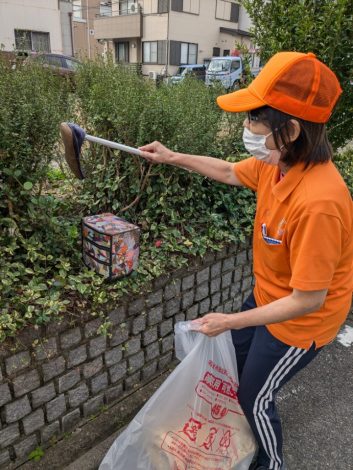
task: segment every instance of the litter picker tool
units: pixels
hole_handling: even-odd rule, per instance
[[[65,158],[69,167],[76,177],[82,180],[85,176],[81,166],[80,158],[82,145],[85,140],[103,145],[111,148],[120,150],[134,155],[141,156],[141,151],[135,148],[100,138],[89,135],[77,124],[64,122],[60,126],[60,131],[65,149]]]

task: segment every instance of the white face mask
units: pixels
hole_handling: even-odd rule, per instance
[[[249,153],[255,157],[260,160],[264,160],[268,157],[270,153],[270,149],[266,148],[266,140],[272,133],[271,131],[268,135],[255,134],[246,127],[244,127],[243,136],[243,141],[246,149]]]
[[[277,165],[281,155],[281,152],[278,150],[271,150],[266,147],[266,139],[273,133],[271,132],[266,135],[255,134],[246,127],[244,127],[243,136],[243,140],[246,150],[257,159],[273,165]]]

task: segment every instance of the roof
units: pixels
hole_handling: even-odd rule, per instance
[[[249,37],[252,35],[247,31],[239,29],[235,29],[223,27],[220,27],[220,32],[223,33],[229,34],[233,36],[245,36]]]

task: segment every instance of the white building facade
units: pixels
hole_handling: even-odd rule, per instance
[[[238,43],[246,44],[250,50],[254,52],[254,47],[251,43],[249,32],[250,21],[245,11],[237,1],[233,0],[127,0],[120,1],[100,1],[102,15],[94,20],[94,31],[95,39],[113,49],[116,61],[123,63],[142,63],[142,73],[146,76],[150,72],[170,75],[174,74],[180,65],[206,63],[212,56],[230,55]]]
[[[69,1],[61,0],[0,0],[0,43],[3,50],[8,51],[20,50],[27,51],[61,53],[65,53],[71,55],[72,51],[71,30],[70,16],[72,11],[72,6]]]

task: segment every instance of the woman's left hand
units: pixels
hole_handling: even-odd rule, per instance
[[[201,318],[197,319],[192,322],[195,326],[195,330],[196,330],[210,337],[219,335],[225,331],[230,329],[229,324],[230,315],[221,313],[209,313]]]

